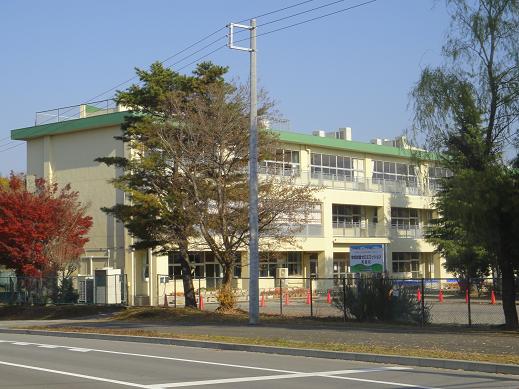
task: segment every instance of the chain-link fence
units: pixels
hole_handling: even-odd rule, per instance
[[[54,304],[128,304],[127,280],[124,274],[97,274],[93,276],[47,277],[36,278],[11,276],[7,277],[0,277],[0,303],[7,304],[33,304],[37,305]]]
[[[292,277],[288,278],[259,278],[260,291],[259,296],[260,313],[301,317],[314,317],[356,320],[401,321],[418,325],[435,324],[476,325],[500,325],[505,323],[501,297],[501,280],[491,278],[465,279],[446,278],[424,279],[365,278],[303,278]],[[158,304],[173,307],[183,307],[185,303],[183,282],[181,278],[172,278],[161,275],[158,280],[160,286],[157,298]],[[194,278],[193,283],[198,305],[204,310],[215,310],[219,305],[217,294],[222,278]],[[237,308],[247,311],[249,307],[248,278],[233,278],[232,285],[237,303]],[[517,297],[519,295],[519,278],[516,282]]]

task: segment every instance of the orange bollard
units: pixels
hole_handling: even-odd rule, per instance
[[[289,298],[288,291],[285,295],[285,305],[289,305]]]
[[[421,292],[420,288],[417,288],[417,301],[420,302],[422,298]]]
[[[311,304],[311,298],[312,298],[309,289],[307,292],[306,304],[309,305]]]
[[[262,292],[260,303],[260,307],[265,307],[265,297],[263,293]]]
[[[331,304],[332,300],[331,298],[331,294],[330,290],[328,290],[327,297],[327,303],[330,304]]]
[[[199,307],[200,310],[204,310],[205,306],[204,303],[204,299],[202,294],[200,294],[200,298]]]
[[[444,298],[443,291],[444,290],[440,289],[438,299],[440,303],[443,303],[444,302]]]
[[[465,298],[466,303],[468,304],[469,300],[469,293],[468,289],[466,289]]]
[[[495,294],[493,289],[491,292],[491,304],[496,304],[496,299]]]

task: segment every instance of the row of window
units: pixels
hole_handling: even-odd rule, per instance
[[[364,179],[364,160],[350,157],[315,153],[311,153],[311,171],[312,177],[321,178],[319,177],[329,178],[337,180],[354,180],[359,181]]]
[[[302,276],[302,252],[262,252],[260,255],[260,277],[276,277],[276,268],[288,268],[288,276]],[[195,278],[200,278],[215,279],[223,277],[220,264],[214,262],[214,255],[210,252],[193,252],[189,254],[190,259],[195,265]],[[413,252],[392,252],[392,269],[393,273],[411,272],[414,276],[418,276],[420,269],[420,254]],[[182,275],[178,252],[172,252],[169,256],[169,276],[178,278]],[[333,273],[334,277],[342,278],[348,271],[348,262],[345,256],[344,258],[338,258],[333,260]],[[310,259],[310,271],[313,276],[317,276],[317,255],[312,255]],[[236,254],[235,277],[241,277],[241,254]]]
[[[319,178],[323,177],[329,179],[359,181],[365,179],[365,160],[360,158],[318,153],[311,153],[311,159],[310,166],[312,177]],[[393,181],[402,182],[409,186],[416,186],[418,181],[417,178],[418,167],[412,164],[375,160],[374,159],[372,167],[373,172],[372,179],[375,184],[381,181]],[[274,159],[262,161],[260,165],[262,172],[270,174],[287,175],[299,175],[300,165],[300,160],[299,151],[284,149],[277,149]],[[428,168],[428,176],[430,185],[437,186],[442,178],[448,177],[452,175],[448,169],[432,166]]]
[[[302,274],[302,252],[284,252],[276,253],[262,252],[260,255],[260,277],[276,277],[276,268],[280,267],[284,267],[288,268],[288,274],[292,276]],[[222,269],[212,252],[191,252],[189,255],[190,262],[195,265],[194,274],[195,278],[219,278],[223,277]],[[182,269],[179,252],[171,252],[168,256],[168,276],[178,278],[182,276]],[[237,253],[235,259],[234,277],[241,277],[241,254]]]

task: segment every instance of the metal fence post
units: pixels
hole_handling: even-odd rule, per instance
[[[174,308],[177,308],[177,294],[176,283],[176,279],[175,275],[173,275],[173,279],[174,287],[173,285],[174,291]]]
[[[468,315],[468,326],[470,327],[472,326],[471,309],[471,295],[470,297],[471,282],[470,278],[467,278],[467,297]]]
[[[310,309],[311,317],[313,317],[313,288],[312,283],[313,285],[313,280],[311,276],[310,279]]]
[[[423,327],[425,323],[425,292],[425,284],[423,276],[421,279],[421,326]]]
[[[282,284],[282,280],[283,279],[279,278],[279,282],[280,296],[279,303],[280,301],[280,315],[283,315],[283,301]]]
[[[201,300],[201,278],[199,274],[198,281],[198,308],[200,308]]]
[[[342,278],[343,290],[342,289],[343,304],[342,302],[343,307],[344,321],[347,321],[347,317],[346,302],[346,278],[344,277]]]

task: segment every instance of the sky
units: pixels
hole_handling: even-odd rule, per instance
[[[152,62],[170,57],[205,36],[229,24],[298,3],[303,0],[201,0],[197,1],[163,0],[91,0],[87,2],[48,0],[0,0],[0,108],[0,175],[26,171],[26,148],[24,142],[9,141],[10,130],[34,125],[35,112],[85,102],[133,76],[135,67],[147,68]],[[353,140],[366,141],[376,137],[391,138],[402,134],[413,123],[409,94],[424,67],[441,64],[441,49],[449,23],[444,1],[434,0],[378,0],[373,3],[289,29],[258,37],[257,54],[259,84],[276,101],[278,110],[290,123],[291,131],[308,133],[317,129],[331,131],[341,127],[352,127]],[[328,3],[334,0],[314,0],[282,12],[258,18],[258,34],[361,3],[366,0],[345,0],[313,12],[262,26],[270,21]],[[203,59],[230,67],[229,78],[247,82],[249,69],[249,55],[245,52],[224,48]],[[165,63],[178,69],[225,43],[225,39],[182,62],[174,63],[227,32],[223,29],[211,39]],[[194,64],[180,71],[190,73]],[[97,99],[112,98],[112,92]]]

